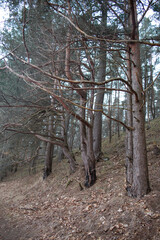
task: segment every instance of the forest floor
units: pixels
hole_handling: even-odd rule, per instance
[[[104,140],[104,157],[109,156],[108,160],[97,163],[97,181],[95,185],[88,189],[82,189],[84,178],[81,164],[76,173],[72,175],[68,175],[68,165],[66,159],[60,163],[53,162],[53,174],[44,181],[42,179],[42,172],[32,176],[18,177],[14,176],[7,178],[2,182],[0,182],[0,240],[93,240],[160,240],[160,153],[154,151],[154,145],[160,143],[160,125],[159,121],[154,121],[147,133],[148,163],[149,167],[150,183],[152,191],[141,199],[134,199],[126,196],[125,187],[125,170],[124,163],[125,159],[124,150],[124,142],[115,138],[111,145]],[[80,159],[79,153],[76,159]]]

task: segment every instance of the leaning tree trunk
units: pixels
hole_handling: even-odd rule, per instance
[[[132,82],[132,86],[133,90],[137,93],[138,100],[134,93],[132,98],[133,110],[133,129],[134,127],[133,134],[133,180],[130,188],[128,194],[134,197],[142,197],[150,191],[149,182],[148,172],[147,155],[146,147],[145,128],[145,121],[143,107],[142,80],[141,73],[140,50],[140,45],[138,42],[139,38],[138,29],[137,19],[136,6],[136,0],[129,0],[130,11],[131,17],[131,25],[132,27],[131,40],[138,40],[130,43],[131,53],[131,59],[132,61],[131,66]]]

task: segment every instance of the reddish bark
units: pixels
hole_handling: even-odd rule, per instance
[[[134,128],[132,137],[133,139],[133,177],[131,185],[128,189],[128,195],[135,197],[142,197],[150,191],[149,182],[148,170],[147,157],[146,143],[145,130],[145,121],[143,107],[143,100],[144,102],[142,91],[143,91],[142,82],[141,70],[140,53],[140,46],[139,41],[130,43],[131,55],[131,70],[132,86],[133,90],[137,93],[138,99],[133,94],[132,99],[133,113],[132,117],[133,123],[133,128]],[[129,0],[130,13],[131,25],[132,26],[131,37],[132,40],[139,40],[138,26],[137,19],[136,5],[136,1],[132,0]]]

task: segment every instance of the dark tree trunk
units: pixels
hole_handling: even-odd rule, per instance
[[[51,174],[52,170],[52,163],[53,153],[53,149],[54,145],[50,142],[48,142],[47,143],[46,150],[45,163],[44,172],[43,179],[45,179]],[[49,140],[51,141],[52,140],[51,137],[53,130],[53,116],[51,116],[49,117],[48,126],[48,132]]]

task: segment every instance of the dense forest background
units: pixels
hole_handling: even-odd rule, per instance
[[[70,167],[70,173],[74,173],[77,169],[76,152],[80,150],[85,172],[85,186],[90,188],[96,181],[96,163],[105,159],[102,150],[102,141],[107,137],[111,141],[116,134],[119,139],[125,132],[126,170],[126,188],[128,196],[141,197],[150,191],[145,133],[145,121],[150,129],[150,121],[158,117],[160,112],[160,65],[159,58],[160,36],[160,1],[153,0],[147,1],[140,1],[128,0],[123,1],[95,0],[91,1],[85,0],[49,1],[45,0],[21,1],[6,1],[2,0],[1,5],[9,14],[0,33],[1,38],[0,53],[1,51],[0,72],[0,175],[1,180],[11,172],[15,172],[23,166],[27,166],[28,174],[33,174],[43,168],[43,179],[45,179],[53,172],[52,163],[62,161],[64,157],[68,159],[68,163]],[[157,148],[159,143],[155,142]]]

